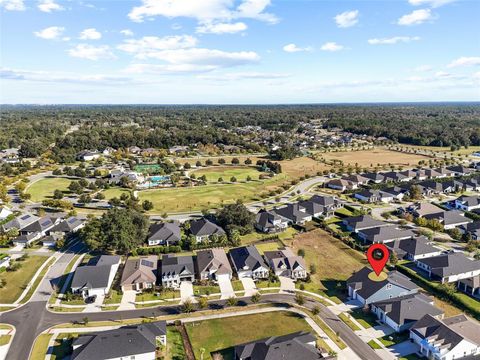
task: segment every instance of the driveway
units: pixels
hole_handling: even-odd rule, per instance
[[[251,296],[258,292],[255,283],[252,278],[245,277],[240,279],[244,288],[245,291],[244,296]]]
[[[137,292],[133,290],[129,290],[124,292],[122,297],[121,304],[118,308],[117,310],[128,310],[135,309],[135,305],[134,303],[136,298],[136,294]]]
[[[363,339],[366,343],[367,342],[373,339],[377,339],[377,338],[392,334],[394,331],[391,327],[381,324],[383,325],[378,325],[371,328],[364,329],[356,331],[355,330],[356,335]]]
[[[102,311],[102,305],[104,301],[105,295],[98,295],[94,303],[89,304],[88,303],[83,311],[84,312],[98,312]]]
[[[280,284],[280,293],[284,293],[293,294],[295,291],[295,285],[294,281],[290,278],[282,276],[279,276]]]
[[[221,299],[229,299],[227,298],[235,297],[235,294],[232,286],[231,281],[228,276],[229,275],[223,275],[218,276],[218,283],[220,288],[221,294]]]
[[[192,282],[186,281],[182,281],[180,285],[181,303],[183,303],[188,300],[192,301],[190,302],[195,302],[194,295],[193,286]]]
[[[407,341],[402,342],[394,345],[388,348],[393,355],[397,357],[403,357],[414,353],[419,352],[420,349],[418,345],[407,340]]]

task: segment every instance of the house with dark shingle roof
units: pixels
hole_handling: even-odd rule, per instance
[[[463,234],[470,234],[473,240],[479,240],[480,238],[480,221],[476,221],[474,222],[460,226],[459,229]]]
[[[151,225],[149,229],[149,234],[147,240],[149,246],[162,245],[168,245],[166,246],[177,244],[181,239],[181,231],[178,223],[174,222],[166,222],[164,223],[156,223]]]
[[[140,291],[144,289],[150,289],[154,287],[157,281],[158,261],[158,257],[155,255],[137,258],[128,258],[124,266],[120,283],[123,292],[124,291],[131,290]]]
[[[197,274],[200,280],[209,280],[218,281],[222,278],[232,279],[233,272],[224,249],[222,248],[214,248],[212,249],[198,251],[196,257],[196,264]]]
[[[234,268],[237,274],[238,278],[243,278],[247,277],[252,279],[267,278],[269,274],[269,268],[255,246],[252,245],[248,246],[240,247],[229,250],[229,255]]]
[[[349,181],[345,179],[334,179],[327,182],[326,185],[329,188],[342,191],[349,190],[353,190],[358,188],[358,185]]]
[[[458,252],[452,252],[450,253],[441,255],[417,260],[416,264],[418,268],[426,272],[429,278],[439,281],[443,283],[448,282],[456,282],[459,280],[475,276],[480,274],[480,260],[472,260],[470,259],[462,253]]]
[[[61,221],[54,226],[49,230],[48,229],[47,234],[52,236],[55,238],[61,238],[70,233],[76,232],[85,226],[85,220],[75,216],[73,216]]]
[[[193,282],[195,278],[195,269],[193,260],[193,256],[176,256],[171,254],[167,254],[162,256],[161,263],[161,268],[160,275],[162,286],[166,288],[178,288],[182,281],[188,281]]]
[[[475,169],[463,166],[464,165],[455,165],[453,166],[449,166],[448,165],[447,170],[452,171],[455,176],[465,176],[475,172]]]
[[[329,217],[334,215],[334,211],[338,209],[343,207],[344,204],[337,198],[333,196],[321,195],[314,195],[308,200],[310,201],[318,204],[322,206],[323,207],[323,211],[322,215],[324,218]]]
[[[371,228],[361,230],[357,233],[359,239],[365,243],[387,243],[392,242],[396,240],[400,240],[412,238],[416,234],[411,230],[406,230],[400,229],[395,226],[383,226],[379,227]]]
[[[353,196],[354,198],[359,200],[363,202],[372,203],[377,203],[381,202],[386,203],[392,202],[394,199],[393,195],[382,191],[380,190],[370,189],[366,189],[355,193]]]
[[[271,211],[284,218],[288,219],[289,223],[295,225],[303,225],[304,223],[312,220],[312,214],[308,213],[306,208],[302,206],[298,203],[292,203],[285,206],[279,208],[275,208]]]
[[[449,360],[466,358],[473,359],[480,354],[480,324],[473,320],[462,314],[441,320],[430,315],[426,314],[411,327],[410,332],[410,339],[420,347],[419,353],[428,358]]]
[[[384,300],[375,302],[371,304],[371,310],[381,322],[389,326],[397,332],[401,332],[408,329],[417,321],[422,318],[425,314],[429,314],[434,317],[439,318],[443,317],[444,312],[434,306],[434,300],[421,293],[415,293],[407,295]]]
[[[381,173],[377,173],[374,172],[370,173],[365,173],[361,175],[366,178],[367,178],[369,182],[379,184],[377,183],[381,183],[385,181],[385,178],[383,174]]]
[[[480,196],[469,196],[463,195],[456,199],[455,200],[455,207],[458,209],[465,211],[471,211],[475,209],[480,209]]]
[[[92,333],[85,333],[78,336],[72,343],[72,351],[71,360],[77,360],[112,359],[156,359],[156,350],[159,344],[166,345],[167,341],[166,321],[156,321],[154,322],[149,322],[138,325],[126,326],[116,329]]]
[[[349,297],[360,302],[363,306],[376,302],[396,297],[412,294],[418,292],[419,287],[412,282],[408,277],[394,270],[387,273],[388,277],[384,280],[380,281],[373,281],[369,276],[373,271],[366,267],[364,267],[353,275],[346,281]]]
[[[474,221],[469,218],[465,217],[464,213],[458,210],[453,210],[447,211],[443,210],[437,213],[429,214],[423,216],[427,219],[435,219],[439,221],[443,226],[445,230],[453,229],[453,228],[468,224]]]
[[[190,232],[195,238],[197,243],[199,243],[207,240],[213,236],[222,236],[226,235],[225,231],[221,227],[206,219],[204,218],[198,220],[194,220],[190,222]]]
[[[13,219],[2,226],[4,230],[4,231],[8,231],[12,229],[17,229],[19,230],[40,219],[39,217],[31,214],[22,214]]]
[[[362,230],[379,227],[388,226],[392,226],[392,224],[379,220],[375,219],[369,215],[359,215],[361,216],[349,217],[342,220],[343,225],[346,226],[347,230],[355,232],[358,232]]]
[[[389,250],[395,252],[399,259],[403,259],[413,261],[429,257],[437,256],[442,254],[443,250],[434,246],[427,237],[423,236],[416,236],[408,239],[397,240],[392,243],[388,243],[387,246]]]
[[[275,233],[283,231],[288,228],[288,219],[287,219],[280,215],[275,212],[262,209],[257,214],[255,220],[255,228],[259,231],[266,233]]]
[[[392,171],[390,172],[383,173],[385,182],[406,182],[411,180],[409,177],[401,173],[401,172]]]
[[[286,247],[275,251],[268,251],[264,253],[264,255],[273,271],[277,276],[283,276],[292,278],[294,280],[299,279],[303,279],[307,277],[307,267],[305,262],[303,258],[294,254],[290,248]]]
[[[354,184],[359,185],[363,185],[367,184],[370,180],[370,179],[363,176],[359,174],[352,174],[341,178],[348,181],[349,181]]]
[[[470,278],[462,279],[457,282],[457,286],[458,290],[462,291],[469,295],[477,298],[480,299],[480,275],[477,275]]]
[[[59,220],[54,218],[53,219],[48,216],[44,216],[39,219],[20,229],[20,234],[23,235],[28,235],[34,233],[38,233],[42,235],[40,236],[44,236],[50,229],[54,227],[57,222],[59,222]]]

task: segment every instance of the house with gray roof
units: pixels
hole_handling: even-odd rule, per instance
[[[469,196],[463,195],[456,199],[455,200],[455,207],[460,210],[467,211],[471,211],[476,209],[480,209],[480,196]]]
[[[394,200],[396,200],[401,201],[408,192],[405,188],[397,186],[394,186],[384,189],[383,188],[383,192],[392,196]]]
[[[197,243],[205,241],[209,239],[213,236],[218,236],[218,237],[226,235],[225,231],[219,226],[208,220],[204,218],[198,220],[194,220],[190,222],[190,232],[195,238]]]
[[[151,225],[149,229],[149,233],[147,241],[149,246],[162,245],[166,245],[166,246],[178,244],[181,239],[181,232],[179,224],[176,222],[165,222],[163,223],[156,223]]]
[[[33,233],[37,233],[41,236],[45,236],[47,232],[55,226],[60,220],[61,219],[56,218],[52,218],[48,216],[44,216],[24,227],[20,229],[20,234],[23,235],[28,235]]]
[[[395,330],[395,332],[401,332],[407,330],[417,321],[422,318],[426,313],[436,318],[442,318],[444,313],[443,311],[435,307],[433,299],[421,293],[415,293],[407,295],[378,301],[371,304],[371,312],[377,316],[378,320]]]
[[[255,223],[254,225],[257,230],[264,233],[275,233],[285,231],[288,227],[288,219],[287,219],[273,211],[269,211],[262,208],[256,215],[255,219]]]
[[[334,179],[327,182],[326,185],[329,188],[342,191],[358,189],[358,184],[352,182],[345,179]]]
[[[356,232],[358,233],[359,231],[377,227],[392,226],[392,224],[379,220],[375,219],[369,215],[359,215],[361,216],[349,217],[342,220],[343,225],[347,228],[348,231]]]
[[[464,165],[456,165],[452,166],[448,166],[446,169],[452,172],[453,172],[454,176],[464,176],[469,175],[475,172],[475,169],[463,166]]]
[[[158,258],[156,255],[146,256],[147,257],[132,258],[128,258],[123,269],[122,275],[120,283],[122,291],[132,290],[139,291],[153,288],[156,284],[157,280],[158,262]]]
[[[443,226],[445,230],[453,229],[453,228],[468,224],[474,221],[469,218],[465,217],[464,213],[458,210],[453,210],[447,211],[443,210],[439,212],[423,216],[427,219],[435,219],[439,221]]]
[[[292,203],[280,208],[275,208],[271,211],[289,220],[289,224],[298,225],[303,225],[304,223],[312,220],[313,215],[307,212],[307,209],[298,203]],[[313,209],[315,203],[311,203],[312,207],[310,208]]]
[[[358,238],[365,243],[387,243],[392,242],[396,240],[400,240],[412,238],[415,234],[412,230],[406,229],[408,230],[401,229],[395,226],[382,226],[380,227],[370,228],[361,230],[357,233]]]
[[[392,171],[384,173],[383,172],[385,182],[406,182],[411,180],[411,178],[407,176],[400,172]]]
[[[437,280],[443,283],[448,282],[456,282],[459,280],[472,277],[480,274],[480,260],[472,260],[460,252],[452,252],[449,253],[417,260],[416,264],[418,268],[426,272],[428,277],[434,280]]]
[[[4,231],[8,231],[12,229],[16,229],[19,230],[23,228],[40,219],[39,217],[31,214],[22,214],[13,219],[2,226]]]
[[[267,278],[269,274],[269,268],[255,246],[251,245],[249,246],[240,247],[229,250],[229,256],[230,258],[238,278],[246,278],[246,277],[254,279],[254,280],[259,279]]]
[[[327,359],[322,356],[322,352],[316,348],[316,338],[311,333],[305,332],[297,332],[281,336],[266,338],[235,346],[234,351],[236,360],[310,360]]]
[[[358,192],[354,193],[353,197],[358,200],[368,203],[389,203],[393,201],[394,200],[394,196],[393,195],[386,192],[380,190],[370,189],[366,189]]]
[[[470,278],[462,279],[457,282],[457,289],[473,297],[480,299],[480,275],[477,275]]]
[[[303,258],[294,254],[290,248],[286,247],[275,251],[268,251],[264,253],[264,255],[269,265],[273,271],[277,276],[283,276],[292,278],[294,280],[307,278],[307,267],[305,262]]]
[[[308,200],[311,202],[317,203],[323,207],[322,212],[322,217],[326,218],[334,215],[335,210],[336,210],[343,207],[344,206],[343,202],[334,196],[320,195],[314,195]]]
[[[101,255],[90,260],[87,265],[77,267],[74,274],[71,285],[72,294],[80,294],[84,298],[95,295],[98,296],[103,296],[108,294],[121,261],[121,257],[119,256]]]
[[[480,221],[474,221],[476,222],[469,223],[465,225],[460,226],[459,229],[463,234],[469,234],[473,240],[479,240],[480,238]]]
[[[168,288],[178,288],[183,281],[193,282],[195,278],[195,271],[194,264],[192,256],[176,256],[171,254],[167,254],[162,256],[161,263],[161,269],[160,273],[161,283],[163,287]]]
[[[347,176],[342,177],[342,179],[349,181],[354,184],[359,185],[365,185],[371,180],[359,174],[352,174]]]
[[[354,300],[358,300],[363,306],[369,305],[375,302],[406,295],[417,293],[420,288],[415,284],[406,276],[395,270],[387,272],[388,277],[384,280],[380,281],[372,280],[370,277],[373,272],[370,268],[364,267],[353,275],[346,281],[349,297]]]
[[[167,344],[166,321],[157,321],[121,327],[116,329],[99,332],[81,334],[72,342],[72,351],[71,360],[118,359],[156,359],[156,351],[160,344],[164,346]]]
[[[424,236],[416,236],[408,239],[397,240],[392,243],[388,243],[386,246],[392,251],[396,253],[398,258],[407,260],[412,261],[416,261],[420,259],[441,255],[443,252],[443,250],[434,246],[432,242],[428,238]]]
[[[68,218],[57,223],[57,224],[47,231],[47,234],[52,236],[57,239],[65,236],[70,233],[74,233],[84,227],[86,222],[84,219],[74,216]]]
[[[12,242],[15,246],[22,245],[22,246],[29,245],[38,240],[42,237],[41,233],[30,233],[27,235],[20,235],[12,240]]]
[[[196,266],[197,274],[200,280],[207,280],[218,281],[223,278],[228,278],[229,280],[232,278],[233,272],[226,254],[224,248],[214,248],[212,249],[198,251],[196,257]]]
[[[473,359],[480,354],[480,324],[463,314],[447,318],[442,320],[426,314],[411,327],[410,332],[410,339],[420,347],[419,353],[427,358],[432,359],[450,360],[466,358]]]
[[[370,173],[366,173],[362,174],[363,177],[368,179],[369,182],[377,184],[381,183],[385,181],[385,176],[381,173],[372,172]]]

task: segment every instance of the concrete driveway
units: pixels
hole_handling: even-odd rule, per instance
[[[94,303],[89,304],[88,303],[83,311],[84,312],[98,312],[102,311],[102,305],[104,301],[105,295],[98,295]]]
[[[117,310],[128,310],[135,309],[135,304],[134,304],[136,297],[137,292],[134,290],[129,290],[124,292],[122,298],[121,303]]]
[[[407,340],[407,341],[402,342],[394,345],[388,348],[393,355],[397,357],[403,357],[414,353],[419,352],[420,349],[418,345]]]
[[[218,276],[218,283],[220,288],[221,294],[221,299],[227,299],[231,297],[235,297],[235,294],[232,286],[231,281],[228,276]]]
[[[366,342],[367,342],[373,339],[377,339],[377,338],[392,334],[394,331],[391,327],[381,324],[383,325],[377,325],[371,328],[364,329],[356,331],[355,330],[355,334],[361,338]]]
[[[251,296],[258,292],[255,283],[252,278],[245,277],[240,279],[244,288],[245,291],[244,296]]]
[[[189,300],[192,302],[196,302],[194,298],[194,293],[193,286],[192,282],[188,281],[182,281],[180,285],[180,289],[181,301],[180,303],[184,303],[185,301]]]
[[[295,285],[294,281],[290,278],[282,276],[279,276],[280,284],[280,293],[284,293],[293,294],[295,291]]]

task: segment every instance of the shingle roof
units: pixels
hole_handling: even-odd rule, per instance
[[[175,256],[170,254],[162,256],[161,265],[161,269],[162,277],[169,276],[175,276],[181,274],[186,273],[194,275],[195,273],[193,260],[192,256]]]
[[[382,181],[386,178],[385,177],[382,173],[364,173],[363,176],[364,177],[370,180],[375,181]]]
[[[198,236],[213,235],[215,234],[220,236],[225,234],[225,232],[222,228],[215,224],[204,218],[190,222],[190,231],[193,235]]]
[[[442,250],[435,247],[430,243],[429,239],[424,236],[420,236],[409,239],[398,240],[393,244],[392,248],[395,252],[399,249],[409,254],[414,255],[422,255],[437,252]]]
[[[89,289],[98,288],[104,288],[108,287],[109,278],[112,265],[120,263],[121,258],[118,256],[113,256],[103,255],[91,259],[87,265],[78,267],[75,271],[71,285],[72,288],[85,288]]]
[[[232,274],[233,272],[224,249],[222,248],[212,248],[214,249],[203,250],[197,252],[196,262],[198,267],[199,273],[206,271],[225,274],[226,273]]]
[[[268,268],[262,257],[255,246],[251,245],[232,249],[229,252],[230,257],[235,268],[236,272],[244,270],[251,270],[253,271],[261,267]]]
[[[22,232],[41,232],[53,227],[54,224],[51,218],[47,216],[45,216],[41,218],[26,226],[22,228],[21,229]]]
[[[289,204],[286,206],[280,208],[276,208],[272,211],[279,215],[284,217],[295,223],[301,221],[306,218],[311,216],[313,216],[305,211],[302,211],[302,207],[297,203],[292,203],[294,204]]]
[[[121,285],[128,285],[138,283],[156,283],[158,263],[158,259],[157,256],[150,256],[146,257],[142,257],[134,259],[128,259],[125,264],[122,275],[121,281]]]
[[[376,227],[387,226],[391,226],[391,224],[380,220],[375,219],[369,215],[359,215],[361,216],[350,217],[343,220],[343,221],[346,225],[351,227],[355,230],[358,231],[364,229]]]
[[[62,221],[50,229],[50,232],[62,232],[67,233],[74,230],[76,228],[84,223],[84,220],[76,217],[70,217]]]
[[[377,242],[381,243],[398,239],[402,239],[412,237],[416,234],[411,230],[406,230],[400,229],[394,226],[381,226],[383,227],[368,228],[370,229],[360,230],[359,233],[365,235],[366,240],[370,242]]]
[[[276,226],[272,223],[275,221],[281,221],[286,222],[289,220],[272,211],[262,210],[261,210],[257,213],[256,218],[256,223],[263,228],[270,228]]]
[[[148,241],[156,241],[154,240],[166,242],[173,243],[177,242],[181,240],[181,232],[178,223],[171,223],[168,222],[164,223],[158,223],[150,225]]]
[[[480,269],[480,260],[471,260],[464,255],[465,254],[458,252],[450,253],[418,260],[431,268],[431,272],[441,278],[473,271]]]
[[[302,268],[306,271],[306,264],[303,258],[299,256],[294,255],[290,248],[286,247],[288,248],[281,249],[274,251],[267,251],[263,254],[267,259],[273,263],[274,270],[279,270],[283,265],[289,270],[294,271],[298,269],[298,267]]]
[[[425,215],[424,217],[428,219],[436,219],[443,223],[443,225],[450,225],[463,224],[472,222],[474,221],[464,216],[464,213],[458,210],[451,210],[449,211],[441,211],[437,213],[429,214]]]
[[[30,214],[25,214],[18,216],[2,226],[6,230],[12,229],[13,228],[20,229],[40,219],[40,218],[34,215]]]

